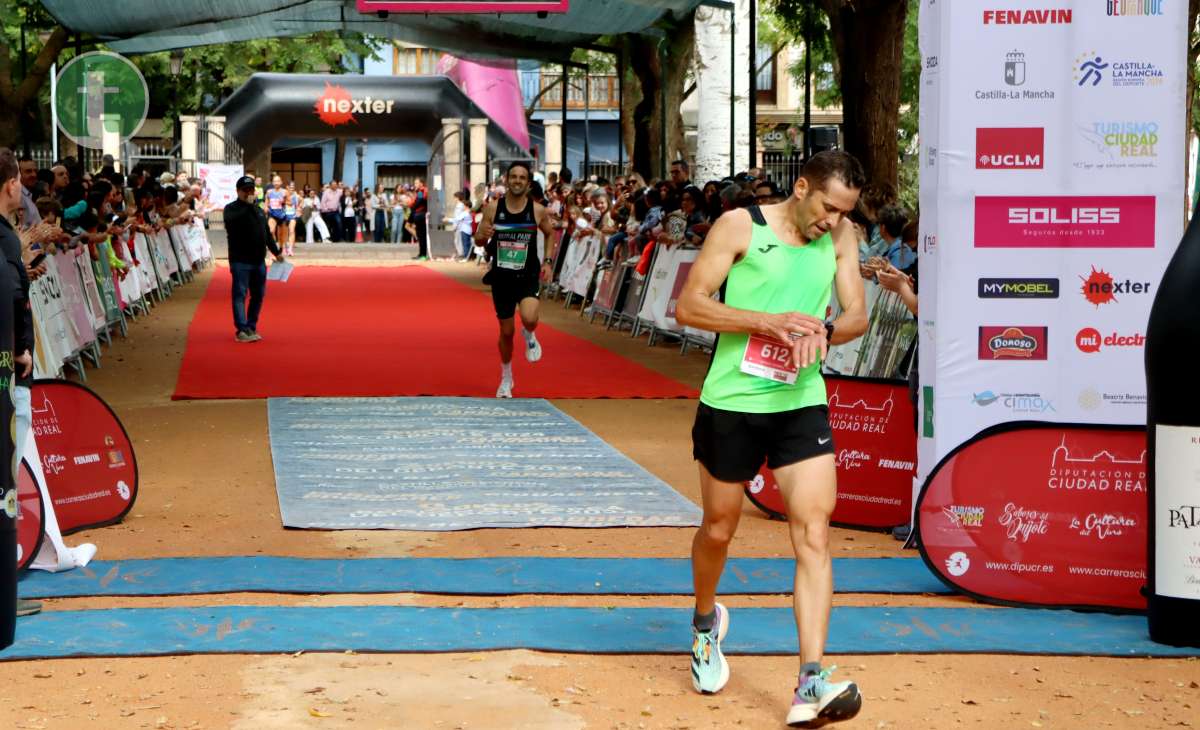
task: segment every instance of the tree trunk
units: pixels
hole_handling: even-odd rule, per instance
[[[632,72],[629,61],[629,44],[626,40],[622,45],[621,51],[624,56],[625,66],[624,76],[619,80],[623,87],[621,97],[622,117],[621,121],[623,144],[625,148],[624,153],[627,168],[634,169],[632,165],[634,147],[637,134],[634,113],[636,107],[642,99],[642,91],[637,75]]]
[[[23,117],[27,122],[36,121],[39,92],[46,83],[51,68],[67,41],[68,35],[64,27],[58,26],[51,33],[43,46],[28,68],[27,74],[18,84],[14,84],[11,62],[11,48],[0,34],[0,144],[8,145],[14,144],[20,135]]]
[[[332,179],[344,182],[344,160],[346,149],[346,140],[340,137],[335,139],[335,143],[334,166]]]
[[[626,37],[625,47],[628,51],[629,65],[640,86],[640,97],[629,116],[633,126],[634,142],[630,157],[633,169],[649,180],[661,175],[664,168],[664,155],[667,162],[686,154],[681,107],[687,70],[691,63],[695,40],[694,13],[689,13],[667,30],[666,65],[660,64],[659,41],[655,38],[631,34]],[[664,88],[666,99],[666,148],[662,142],[664,116],[662,106]]]
[[[838,77],[843,103],[845,148],[862,162],[869,182],[898,184],[899,151],[897,134],[900,100],[900,74],[902,66],[905,23],[909,3],[895,0],[858,0],[852,4],[844,0],[821,0],[830,21],[830,30],[838,62]]]

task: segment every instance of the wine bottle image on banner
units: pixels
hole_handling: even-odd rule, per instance
[[[1200,318],[1196,314],[1196,297],[1200,289],[1200,215],[1194,215],[1163,276],[1152,307],[1146,335],[1145,358],[1148,403],[1147,408],[1149,475],[1148,501],[1148,623],[1151,640],[1164,644],[1200,647],[1200,537],[1200,390],[1196,386],[1196,372],[1192,352],[1200,337]]]

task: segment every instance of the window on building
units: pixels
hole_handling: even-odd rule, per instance
[[[760,69],[757,74],[756,82],[757,100],[759,104],[777,104],[776,82],[777,68],[777,57],[772,46],[765,44],[758,44],[756,52],[756,68]]]
[[[394,46],[393,53],[393,74],[399,76],[422,75],[433,75],[437,73],[436,69],[437,63],[443,52],[431,49]]]

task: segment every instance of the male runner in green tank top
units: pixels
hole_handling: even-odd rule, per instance
[[[821,667],[832,601],[832,571],[829,547],[829,519],[836,502],[836,469],[821,363],[828,345],[848,342],[866,331],[867,317],[856,236],[848,219],[865,181],[861,164],[847,152],[820,152],[807,162],[788,199],[779,204],[726,213],[714,225],[678,299],[676,319],[682,324],[719,333],[693,428],[694,457],[699,461],[704,517],[693,543],[692,562],[696,600],[693,627],[692,679],[697,692],[716,693],[728,682],[729,668],[719,646],[729,628],[729,612],[714,596],[742,510],[743,483],[753,478],[765,460],[773,471],[785,499],[796,560],[794,607],[800,643],[800,674],[787,721],[790,726],[852,718],[862,705],[856,684],[829,681],[830,671]],[[824,321],[834,284],[842,313],[835,321]],[[711,298],[723,288],[723,303]]]

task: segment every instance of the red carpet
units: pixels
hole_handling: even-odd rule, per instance
[[[227,268],[218,268],[190,326],[186,351],[173,398],[178,399],[230,398],[245,399],[279,396],[415,396],[422,395],[494,397],[500,372],[496,341],[498,331],[490,297],[429,268],[411,267],[297,267],[288,283],[269,282],[258,329],[264,340],[254,343],[235,343],[230,300],[231,277]],[[537,331],[545,356],[536,364],[525,363],[521,334],[515,335],[514,397],[571,398],[656,398],[697,397],[697,391],[596,345],[541,324]]]

